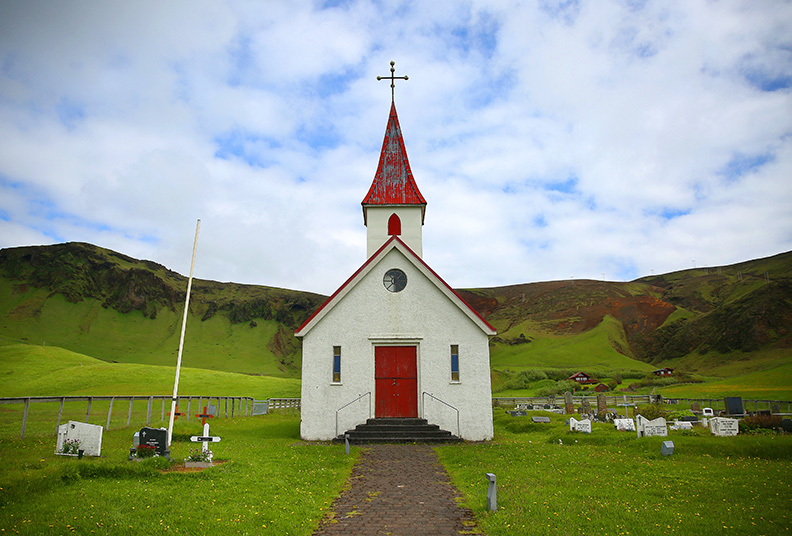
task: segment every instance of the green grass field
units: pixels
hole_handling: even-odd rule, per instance
[[[635,433],[617,432],[612,425],[595,423],[591,435],[569,432],[561,415],[549,414],[552,424],[534,424],[526,417],[510,417],[502,410],[496,413],[496,439],[489,444],[437,447],[439,456],[464,496],[464,504],[473,510],[483,531],[490,536],[579,534],[640,535],[674,534],[706,536],[728,534],[751,535],[787,534],[792,526],[792,436],[740,436],[728,438],[712,437],[704,428],[697,432],[670,432],[667,438],[636,438]],[[485,510],[486,472],[496,473],[498,483],[498,512]],[[676,449],[671,457],[659,454],[662,440],[673,440]]]
[[[169,366],[117,363],[110,363],[51,346],[40,346],[16,344],[0,346],[0,392],[4,397],[27,396],[125,395],[167,395],[172,393],[175,374],[176,360]],[[184,366],[191,358],[185,354],[180,380],[179,395],[244,396],[260,399],[283,397],[300,397],[300,382],[296,379],[242,374],[201,369]]]
[[[671,457],[660,456],[660,438],[636,438],[634,433],[616,432],[611,425],[594,423],[592,435],[569,433],[562,416],[550,414],[551,424],[534,424],[527,418],[510,417],[498,409],[495,420],[496,437],[492,442],[436,447],[437,453],[464,497],[464,505],[473,510],[483,531],[490,536],[580,534],[652,535],[669,533],[707,535],[733,534],[752,535],[788,533],[792,514],[792,436],[762,436],[712,437],[706,432],[669,432],[676,449]],[[161,459],[138,463],[127,460],[132,429],[109,430],[103,436],[102,458],[81,460],[54,455],[55,438],[52,432],[20,439],[0,434],[0,528],[5,533],[36,535],[61,534],[251,534],[310,535],[345,484],[360,448],[345,456],[343,446],[300,442],[298,414],[271,414],[267,416],[214,420],[211,433],[223,439],[212,446],[217,460],[226,462],[197,474],[173,471],[193,446],[184,437],[198,431],[199,423],[179,421],[174,432],[173,465]],[[485,511],[486,471],[498,475],[498,512]]]

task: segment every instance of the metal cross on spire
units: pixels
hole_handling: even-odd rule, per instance
[[[401,76],[399,77],[395,76],[395,61],[390,61],[391,69],[390,67],[391,76],[377,76],[378,81],[385,79],[391,79],[392,101],[393,103],[395,100],[395,80],[398,79],[409,80],[408,76]]]

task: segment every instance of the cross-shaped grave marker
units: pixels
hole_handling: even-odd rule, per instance
[[[208,443],[211,442],[220,442],[222,438],[218,437],[209,435],[209,424],[205,423],[203,427],[203,436],[191,436],[190,440],[193,442],[202,442],[202,449],[206,451],[209,450]],[[211,453],[210,455],[210,462],[211,460]]]
[[[178,419],[178,417],[187,415],[184,413],[180,413],[178,408],[178,404],[176,404],[175,409],[174,415],[174,419]],[[169,416],[172,414],[169,412],[166,414]]]
[[[207,406],[204,406],[202,413],[196,414],[195,416],[202,419],[202,425],[206,426],[207,424],[206,419],[215,417],[215,416],[207,411]]]

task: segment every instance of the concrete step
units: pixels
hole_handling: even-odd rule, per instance
[[[367,420],[365,424],[358,425],[355,429],[349,430],[333,441],[343,442],[346,434],[351,444],[384,443],[426,443],[433,444],[438,443],[461,442],[460,438],[452,435],[449,431],[441,430],[438,425],[428,423],[425,419],[411,418],[375,418]]]

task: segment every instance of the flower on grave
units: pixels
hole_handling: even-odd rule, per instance
[[[196,449],[191,449],[190,453],[185,459],[185,461],[192,462],[211,462],[213,456],[213,452],[208,449],[204,449],[194,448]]]
[[[72,454],[77,455],[80,448],[80,441],[77,439],[65,439],[62,445],[62,453],[67,454]]]
[[[135,456],[139,458],[150,458],[156,456],[156,447],[152,445],[145,444],[141,444],[136,448]]]

